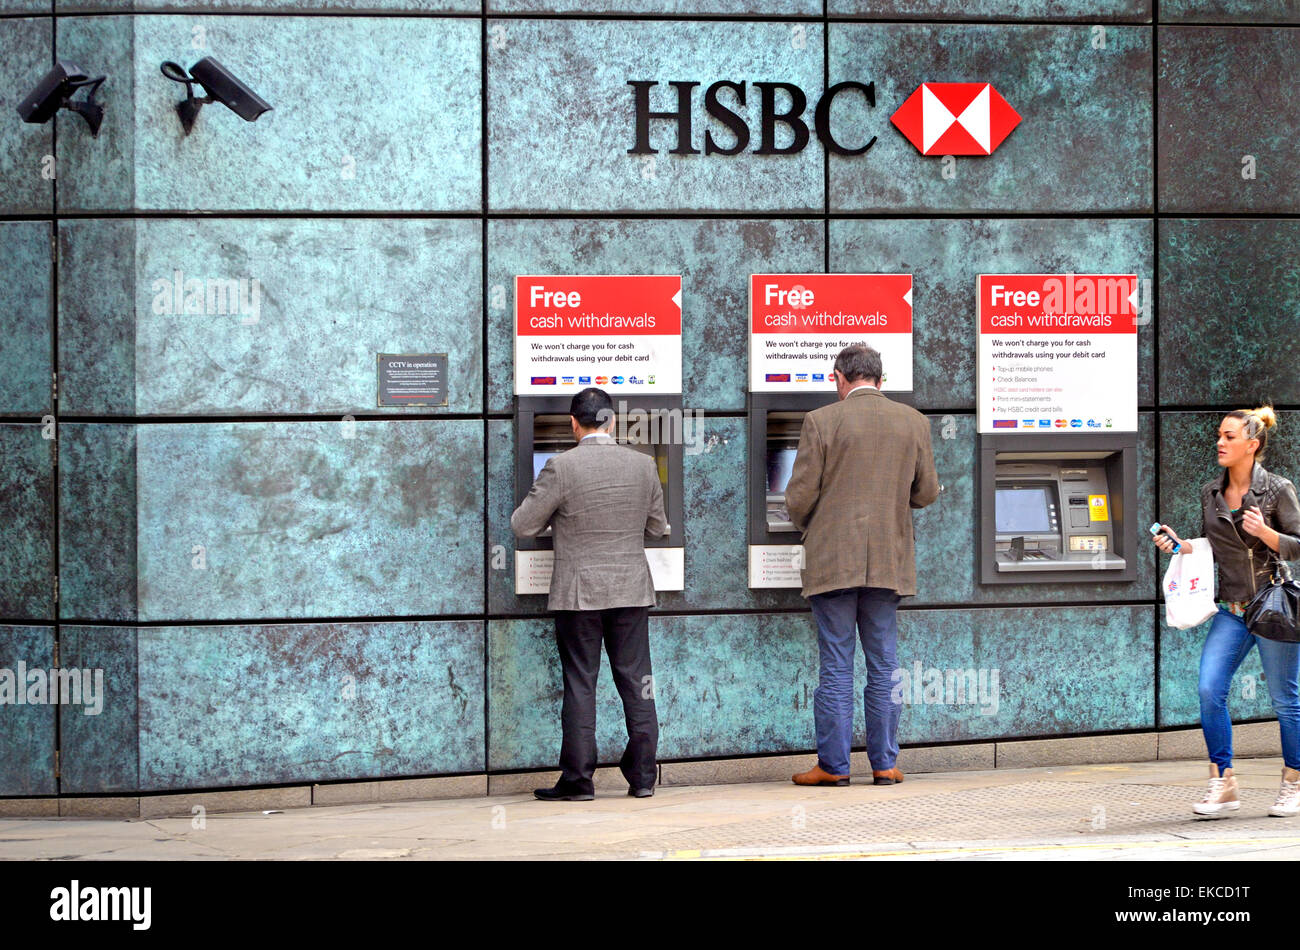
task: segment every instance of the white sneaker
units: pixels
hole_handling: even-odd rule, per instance
[[[1284,817],[1290,817],[1300,814],[1300,771],[1284,767],[1281,787],[1275,802],[1268,812],[1269,816]],[[1288,781],[1288,774],[1294,777]]]
[[[1237,781],[1230,768],[1221,776],[1216,765],[1211,763],[1208,787],[1204,798],[1193,806],[1194,814],[1205,816],[1215,816],[1233,813],[1240,808]]]

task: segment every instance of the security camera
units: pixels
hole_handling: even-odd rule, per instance
[[[97,136],[104,114],[102,105],[94,101],[95,93],[107,77],[103,76],[91,78],[74,65],[65,61],[58,61],[54,67],[46,73],[34,90],[19,103],[18,111],[24,122],[42,124],[50,120],[60,108],[66,108],[83,116],[89,125],[92,135]],[[82,87],[88,87],[90,91],[84,101],[72,101],[73,95]]]
[[[167,78],[186,85],[188,97],[177,104],[176,108],[186,135],[191,132],[198,112],[205,103],[221,102],[246,121],[252,121],[273,108],[243,82],[213,57],[205,57],[193,65],[188,73],[176,63],[169,61],[161,64],[161,71]],[[207,94],[204,98],[195,98],[193,87],[197,82]]]

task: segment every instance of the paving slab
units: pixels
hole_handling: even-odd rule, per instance
[[[408,801],[368,801],[181,817],[131,818],[49,817],[0,819],[0,860],[502,860],[867,860],[932,861],[973,860],[1293,860],[1300,857],[1300,820],[1267,817],[1280,778],[1281,760],[1275,758],[1242,760],[1237,768],[1243,808],[1232,818],[1198,819],[1190,812],[1205,784],[1202,763],[1177,760],[920,773],[895,786],[873,786],[869,773],[843,788],[805,788],[784,781],[697,785],[660,785],[651,799],[631,799],[620,789],[599,789],[593,802],[543,803],[521,793]]]

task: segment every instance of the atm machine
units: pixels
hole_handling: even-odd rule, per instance
[[[836,401],[838,397],[832,383],[826,382],[827,392],[749,393],[749,588],[801,588],[802,535],[792,522],[785,506],[785,491],[793,466],[804,416],[810,411]]]
[[[785,490],[791,474],[805,414],[839,399],[830,373],[839,350],[851,343],[867,343],[881,352],[885,375],[882,387],[886,397],[912,406],[911,275],[887,274],[751,275],[750,300],[749,436],[748,517],[749,555],[748,583],[750,588],[801,588],[802,534],[792,523],[785,505]],[[818,323],[826,314],[839,318],[825,326]]]
[[[977,383],[978,424],[977,539],[980,583],[989,585],[1123,582],[1136,580],[1139,537],[1137,524],[1137,317],[1140,312],[1137,275],[997,274],[978,276],[979,340]]]
[[[664,538],[644,541],[656,590],[682,590],[684,586],[684,542],[682,524],[683,445],[675,421],[681,418],[681,395],[673,397],[635,397],[636,408],[619,413],[612,432],[618,441],[654,459],[659,474],[670,532]],[[516,435],[515,505],[520,504],[549,459],[574,447],[569,413],[570,397],[516,396]],[[553,561],[551,533],[549,526],[541,536],[516,540],[516,594],[547,594]],[[618,411],[621,402],[615,395],[615,407]]]
[[[980,509],[980,581],[985,584],[1068,583],[1135,580],[1136,576],[1136,433],[1086,434],[1057,433],[1028,436],[1009,434],[980,434],[979,495]]]
[[[616,417],[611,433],[618,442],[654,459],[659,475],[670,532],[663,538],[645,540],[647,557],[656,591],[684,590],[683,469],[683,425],[680,341],[680,276],[650,275],[516,277],[515,466],[514,505],[521,503],[549,459],[574,447],[569,411],[573,395],[592,385],[603,390],[613,398]],[[548,593],[553,565],[553,547],[550,527],[538,538],[516,539],[515,590],[519,595]],[[657,332],[599,333],[565,331],[568,306],[582,323],[589,314],[655,314]],[[581,359],[596,348],[603,355],[585,362],[557,362],[554,353]],[[533,285],[549,289],[545,300],[531,307]],[[540,350],[550,361],[530,367],[527,356]]]

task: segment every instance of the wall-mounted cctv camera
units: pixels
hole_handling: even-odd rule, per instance
[[[105,76],[91,78],[74,65],[65,61],[58,61],[54,67],[44,76],[36,87],[18,106],[18,111],[24,122],[42,124],[50,120],[60,108],[65,108],[84,116],[93,134],[97,136],[104,114],[103,106],[95,101],[94,97],[99,87],[105,80]],[[85,100],[73,101],[72,96],[84,86],[90,90]]]
[[[169,61],[161,64],[161,71],[167,78],[186,85],[187,97],[176,106],[185,134],[191,133],[198,112],[205,103],[221,102],[246,121],[252,121],[273,108],[243,82],[213,57],[205,57],[192,66],[188,73],[176,63]],[[197,82],[208,94],[202,98],[195,98],[193,87]]]

